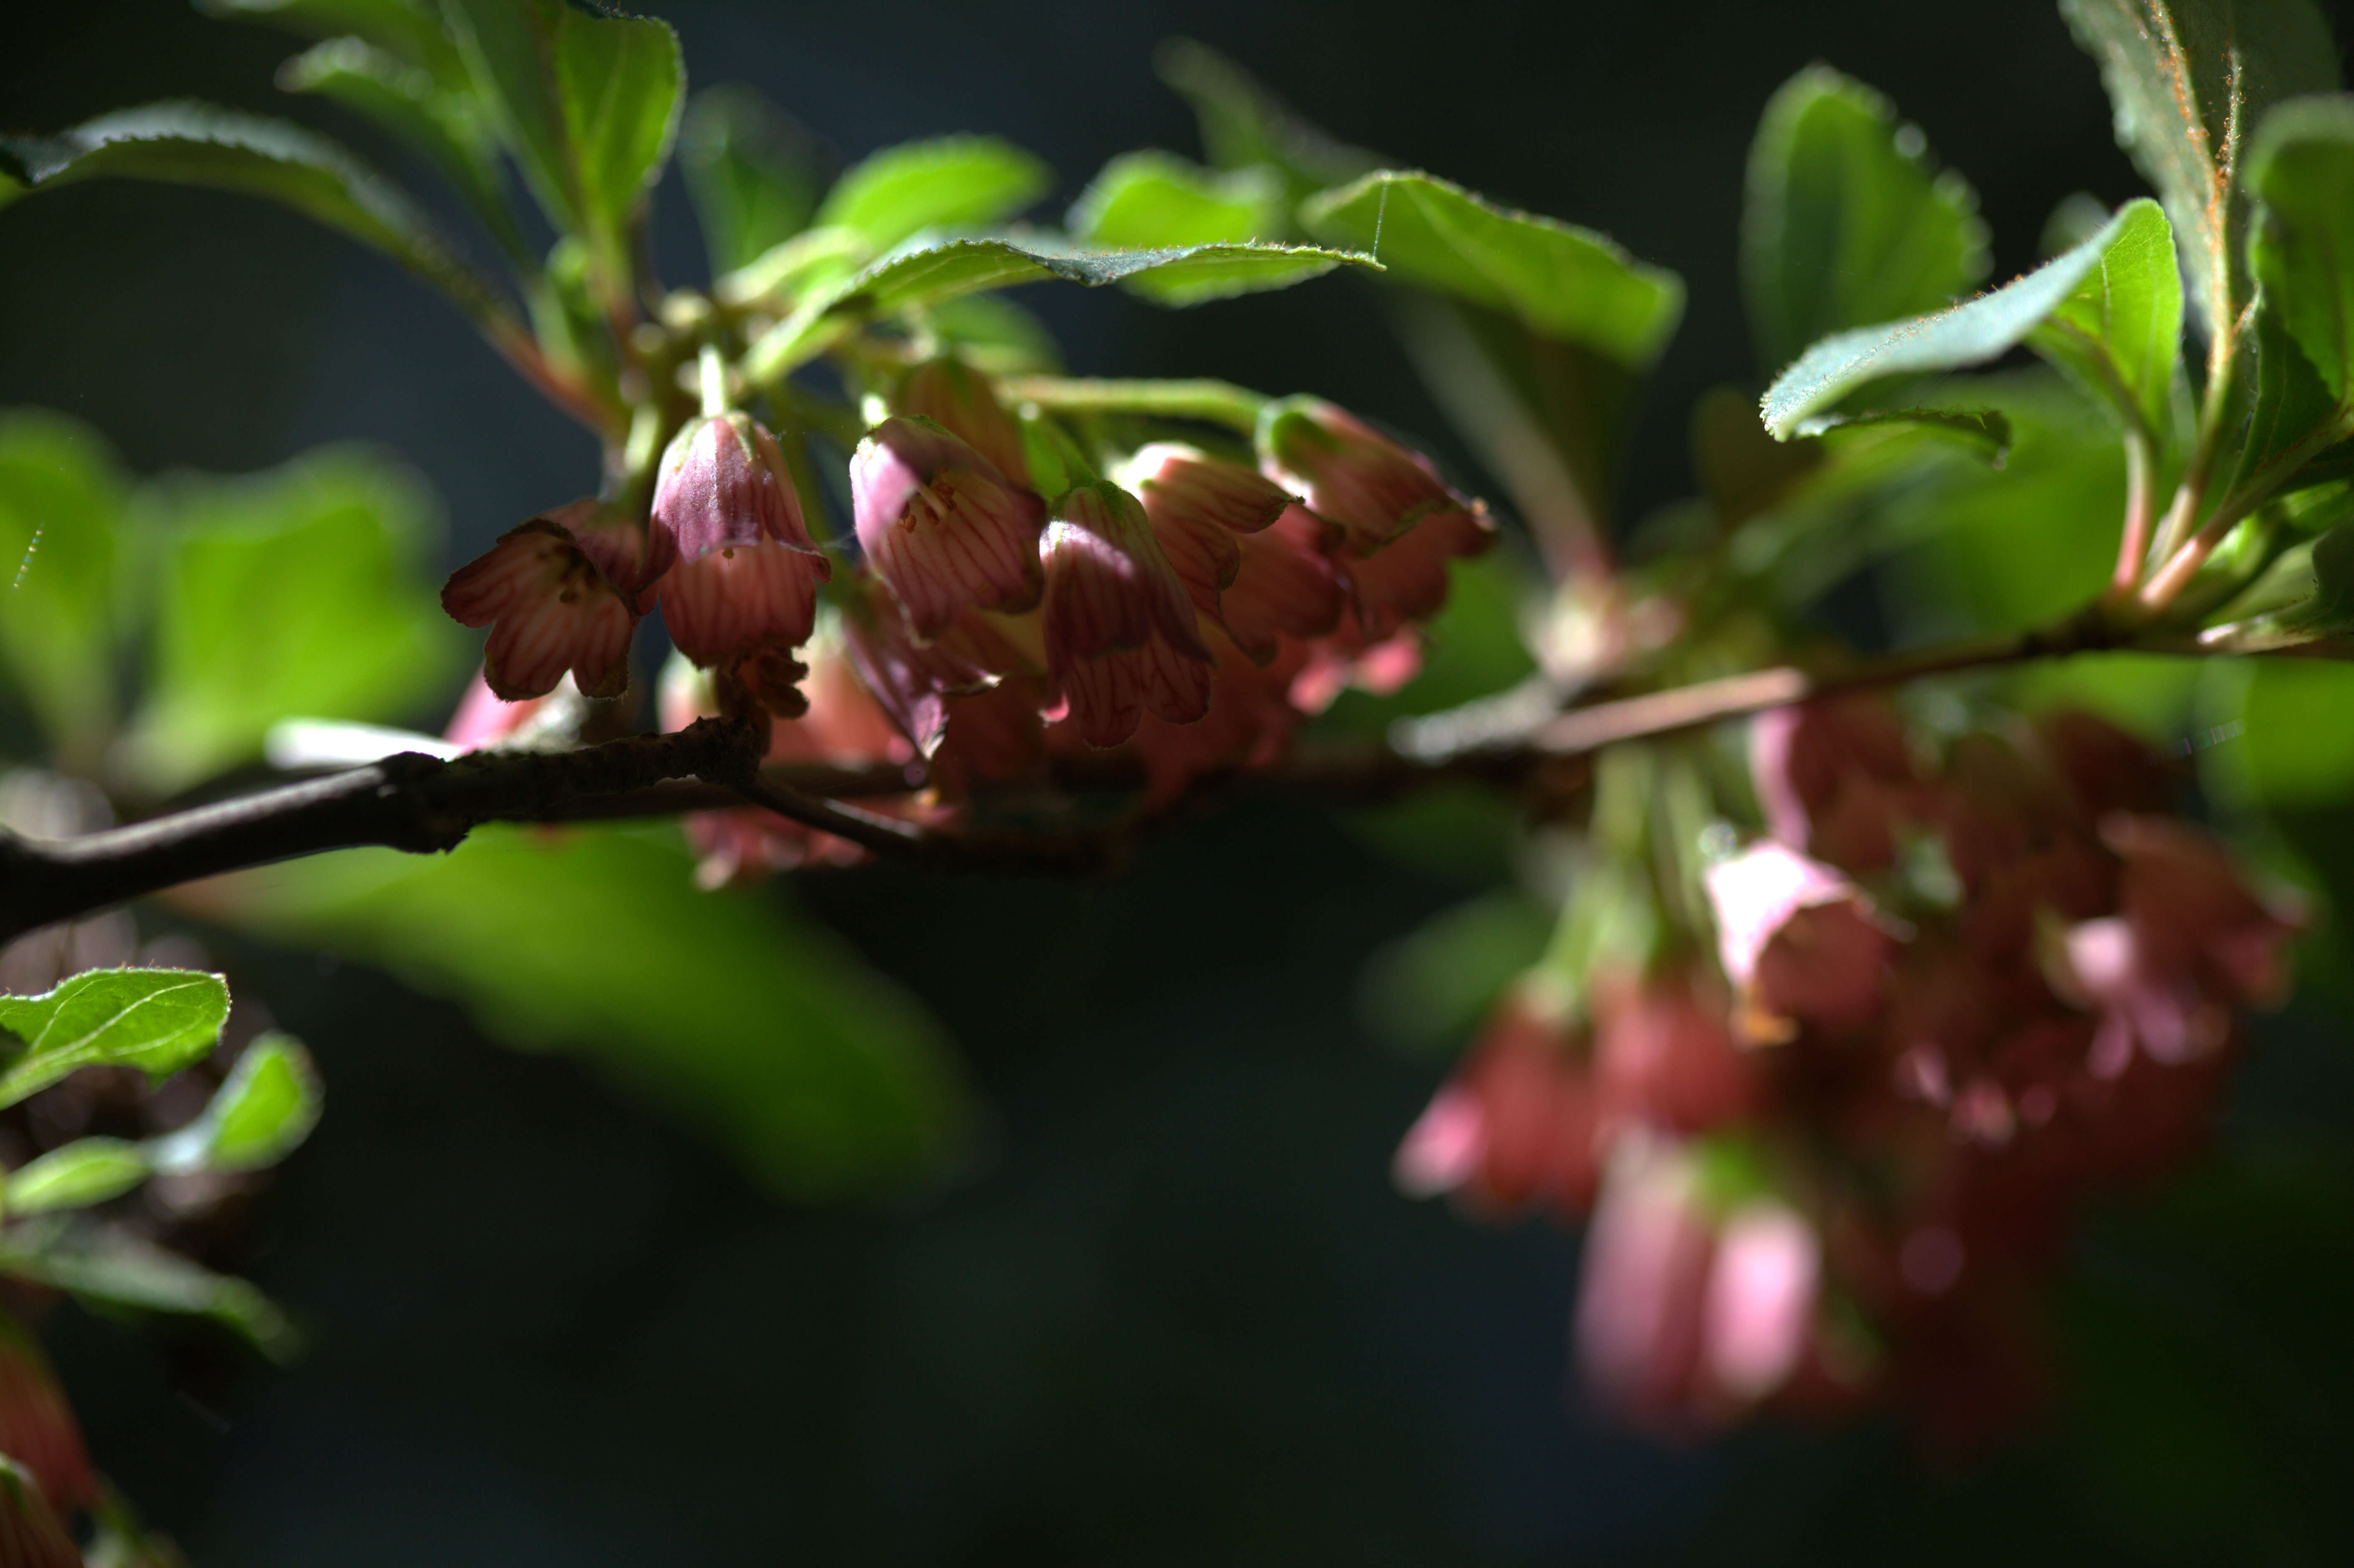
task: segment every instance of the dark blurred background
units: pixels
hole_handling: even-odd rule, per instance
[[[2017,1448],[1960,1474],[1924,1470],[1894,1432],[1764,1430],[1677,1452],[1618,1436],[1579,1405],[1566,1378],[1574,1239],[1542,1224],[1483,1230],[1390,1190],[1387,1154],[1445,1068],[1379,1046],[1354,1002],[1368,954],[1500,874],[1491,859],[1402,866],[1346,820],[1259,803],[1191,823],[1112,886],[928,882],[884,871],[802,876],[788,891],[922,997],[957,1037],[988,1110],[983,1146],[953,1182],[894,1205],[801,1211],[762,1197],[726,1161],[563,1058],[514,1055],[380,975],[254,948],[224,950],[322,1058],[330,1111],[257,1213],[252,1274],[316,1330],[315,1353],[285,1372],[59,1313],[49,1331],[101,1465],[203,1563],[1862,1562],[2354,1560],[2342,1504],[2354,1372],[2334,1304],[2349,1280],[2344,1137],[2354,1104],[2327,1001],[2270,1022],[2230,1117],[2231,1162],[2097,1220],[2064,1299],[2074,1397]],[[1227,52],[1338,135],[1515,204],[1596,228],[1687,280],[1691,304],[1636,440],[1626,515],[1685,492],[1685,408],[1710,384],[1756,381],[1732,271],[1744,148],[1767,94],[1819,57],[1883,90],[1982,194],[1999,279],[2032,264],[2044,216],[2074,189],[2114,202],[2136,191],[2094,74],[2046,0],[1694,4],[762,5],[650,3],[679,28],[695,81],[749,80],[849,160],[910,136],[989,131],[1040,152],[1064,176],[1050,216],[1114,153],[1144,145],[1197,154],[1189,112],[1150,74],[1155,42],[1182,33]],[[332,439],[397,448],[444,498],[453,565],[523,515],[590,487],[590,444],[485,353],[457,316],[376,258],[270,207],[202,192],[93,184],[0,217],[0,404],[46,404],[96,424],[140,471],[255,469]],[[1031,292],[1081,373],[1220,376],[1271,390],[1313,389],[1447,444],[1370,294],[1341,280],[1175,315],[1112,293]],[[32,132],[160,96],[196,96],[313,121],[414,172],[357,127],[270,86],[290,39],[158,1],[7,7],[0,25],[0,123]],[[700,249],[674,179],[659,196],[657,255],[666,277],[700,277]]]

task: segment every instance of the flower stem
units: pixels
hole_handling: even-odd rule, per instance
[[[1223,425],[1247,434],[1256,431],[1261,409],[1271,400],[1266,396],[1232,384],[1213,379],[1156,380],[1073,378],[1045,376],[1020,376],[1002,378],[999,388],[1011,403],[1031,402],[1044,409],[1065,413],[1123,413],[1191,419]]]

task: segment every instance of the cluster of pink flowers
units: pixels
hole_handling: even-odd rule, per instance
[[[1595,975],[1575,1011],[1539,976],[1517,989],[1398,1150],[1400,1183],[1494,1211],[1536,1202],[1589,1221],[1575,1339],[1589,1387],[1628,1420],[1664,1432],[1704,1431],[1763,1408],[1820,1414],[1893,1404],[1936,1446],[1967,1449],[2004,1434],[2036,1409],[2051,1381],[2040,1306],[2085,1197],[2161,1173],[2197,1150],[2224,1084],[2245,1009],[2278,999],[2296,911],[2254,892],[2216,840],[2166,810],[2167,771],[2141,743],[2089,715],[2064,713],[2009,734],[1967,734],[1926,766],[1888,703],[1866,696],[1781,710],[1755,722],[1751,768],[1768,834],[1708,869],[1717,963],[1689,956],[1655,973]]]
[[[1144,446],[1047,495],[1035,487],[1030,437],[985,377],[951,358],[916,366],[849,461],[855,560],[815,546],[778,442],[745,413],[709,415],[686,425],[664,454],[646,518],[586,500],[528,521],[450,579],[442,602],[465,625],[490,625],[482,680],[495,697],[515,704],[545,696],[567,673],[591,697],[620,692],[635,621],[659,605],[674,645],[704,679],[671,682],[663,723],[757,705],[775,716],[772,757],[842,764],[905,763],[925,795],[890,809],[928,814],[982,785],[1032,781],[1062,752],[1129,747],[1157,802],[1208,772],[1265,765],[1284,751],[1295,725],[1352,683],[1390,690],[1419,668],[1416,626],[1444,603],[1449,560],[1485,549],[1495,533],[1482,505],[1450,490],[1430,463],[1333,405],[1301,397],[1268,407],[1249,463],[1168,441]],[[693,824],[711,875],[855,855],[852,847],[759,813]]]

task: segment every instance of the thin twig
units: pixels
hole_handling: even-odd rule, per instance
[[[904,863],[932,871],[1098,875],[1119,868],[1148,818],[1033,830],[936,826],[845,806],[843,797],[917,794],[923,777],[894,763],[758,765],[758,726],[707,718],[673,734],[629,737],[566,752],[481,752],[446,761],[410,752],[69,840],[39,842],[0,832],[0,940],[199,878],[337,849],[376,845],[417,853],[448,851],[483,822],[559,822],[665,816],[751,803]],[[1893,684],[1923,676],[2126,645],[2126,636],[2091,610],[2036,631],[1817,671],[1786,665],[1550,714],[1524,711],[1522,726],[1449,723],[1444,715],[1401,726],[1388,741],[1304,744],[1274,766],[1207,778],[1180,806],[1226,788],[1278,789],[1328,800],[1373,800],[1453,778],[1508,787],[1575,780],[1556,768],[1614,744],[1677,733],[1815,696]],[[1146,782],[1136,758],[1114,752],[1055,759],[1051,781],[1066,789],[1132,791]],[[2202,649],[2177,639],[2155,650],[2197,655]]]

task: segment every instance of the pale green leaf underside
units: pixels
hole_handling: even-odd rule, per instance
[[[1935,373],[1987,364],[2021,344],[2092,280],[2098,286],[2106,252],[2122,237],[2141,235],[2152,218],[2164,223],[2154,204],[2144,200],[2129,204],[2084,244],[2007,285],[1935,313],[1835,334],[1813,345],[1772,385],[1760,404],[1767,429],[1786,440],[1810,415],[1829,410],[1866,384],[1889,376]],[[2129,238],[2129,256],[2146,266],[2151,252],[2137,238]]]
[[[161,1077],[207,1054],[215,1045],[228,1012],[228,991],[220,976],[183,970],[131,969],[86,971],[38,997],[0,997],[0,1027],[23,1044],[0,1072],[0,1106],[14,1104],[84,1066],[128,1066]]]
[[[1419,172],[1379,171],[1311,198],[1301,207],[1301,221],[1320,238],[1367,251],[1400,279],[1505,312],[1539,334],[1582,344],[1638,371],[1649,367],[1662,349],[1681,314],[1683,288],[1676,275],[1636,261],[1606,237],[1553,219],[1500,207],[1450,183]]]

